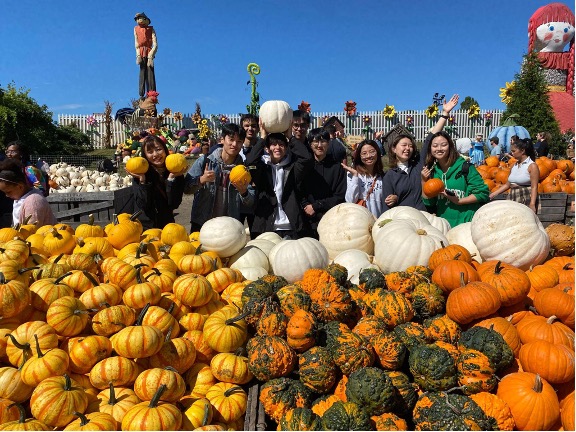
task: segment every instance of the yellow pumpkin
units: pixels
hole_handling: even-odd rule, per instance
[[[230,171],[229,178],[231,183],[236,184],[241,184],[248,185],[251,181],[251,176],[249,170],[243,165],[237,165]]]
[[[165,160],[165,164],[168,171],[172,173],[179,173],[183,171],[187,168],[187,161],[184,155],[179,153],[175,153],[167,156]]]
[[[145,174],[148,170],[149,166],[148,162],[145,158],[141,157],[132,157],[127,161],[126,166],[126,170],[132,173],[137,174]]]

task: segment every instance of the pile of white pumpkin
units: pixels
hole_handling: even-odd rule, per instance
[[[110,174],[98,171],[70,165],[64,162],[54,164],[50,165],[49,170],[50,179],[58,185],[58,188],[51,188],[49,193],[77,193],[88,192],[113,191],[132,185],[132,176],[127,176],[123,177],[116,173]]]
[[[308,268],[323,268],[331,262],[340,264],[347,268],[350,280],[356,284],[361,270],[365,268],[378,268],[385,273],[400,271],[415,265],[427,265],[432,252],[450,244],[458,244],[467,248],[477,261],[500,260],[525,270],[544,261],[548,255],[551,241],[538,218],[527,206],[508,200],[499,200],[484,205],[476,212],[472,221],[458,226],[452,229],[445,219],[410,207],[400,206],[388,210],[377,219],[364,207],[351,203],[343,203],[331,209],[323,216],[318,227],[320,241],[310,238],[284,240],[274,233],[265,233],[249,242],[243,225],[235,219],[228,217],[220,217],[209,220],[201,227],[199,239],[204,249],[214,251],[221,257],[226,257],[228,266],[239,270],[246,279],[254,280],[270,272],[284,277],[291,283],[300,279]]]

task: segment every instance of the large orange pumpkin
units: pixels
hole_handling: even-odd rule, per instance
[[[523,371],[536,373],[551,384],[558,384],[573,381],[575,376],[574,361],[574,352],[564,345],[558,344],[554,344],[544,340],[536,340],[522,345],[519,354],[519,359],[522,365]]]

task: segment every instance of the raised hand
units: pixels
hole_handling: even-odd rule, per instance
[[[357,176],[358,175],[358,171],[352,167],[349,166],[343,163],[341,163],[341,165],[346,171],[350,172],[353,176]]]
[[[214,182],[215,180],[215,171],[211,169],[212,168],[208,166],[211,164],[207,164],[204,170],[203,174],[200,178],[200,184],[204,184],[208,182]]]
[[[459,100],[459,96],[458,94],[454,94],[450,99],[449,101],[444,100],[442,107],[443,111],[447,114],[457,105]]]

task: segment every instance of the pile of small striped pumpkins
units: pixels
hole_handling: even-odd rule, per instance
[[[558,160],[554,160],[547,157],[540,157],[536,159],[540,174],[538,191],[541,193],[552,193],[563,192],[571,194],[575,194],[574,178],[574,162],[568,159]],[[480,174],[491,191],[496,189],[506,182],[510,173],[512,167],[517,161],[513,158],[506,162],[499,160],[497,156],[491,156],[486,159],[486,164],[477,167]]]
[[[189,237],[184,227],[176,224],[143,232],[141,224],[134,215],[122,214],[115,223],[102,227],[88,223],[74,229],[64,224],[38,227],[30,225],[0,229],[0,430],[83,430],[193,430],[200,427],[210,430],[242,430],[248,395],[243,385],[253,378],[239,349],[248,337],[245,321],[239,320],[231,326],[227,321],[240,313],[237,305],[247,282],[239,271],[223,267],[218,254],[200,251],[196,232]]]

